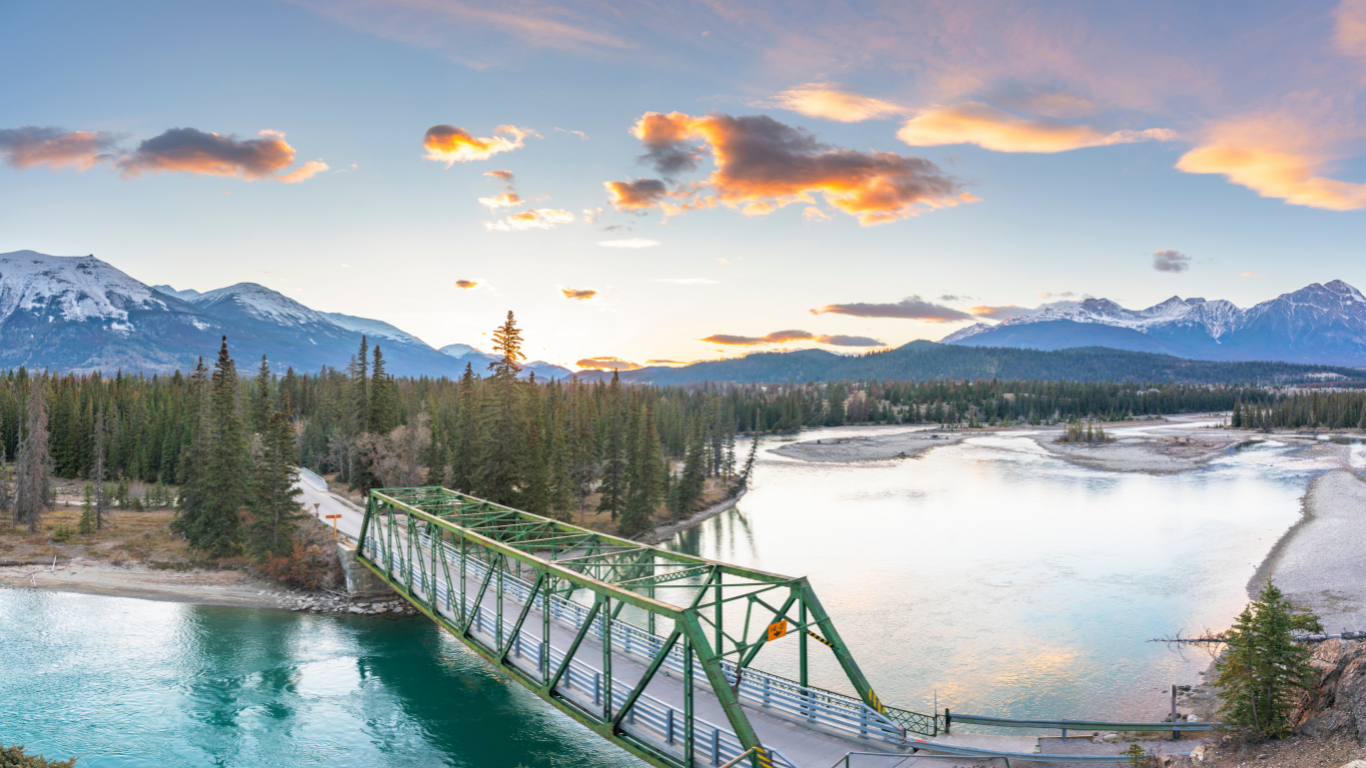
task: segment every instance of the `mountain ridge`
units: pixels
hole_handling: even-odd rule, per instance
[[[1366,295],[1341,279],[1323,284],[1315,283],[1244,309],[1225,300],[1174,297],[1142,310],[1129,310],[1108,299],[1095,298],[1046,305],[1036,312],[990,325],[979,323],[946,336],[941,343],[952,345],[1050,350],[1092,346],[1170,354],[1190,359],[1225,361],[1278,360],[1304,364],[1366,366]]]

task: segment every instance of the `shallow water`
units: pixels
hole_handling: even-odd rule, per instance
[[[1075,466],[1052,455],[1024,436],[979,436],[910,460],[843,465],[800,462],[761,451],[755,486],[736,509],[675,537],[670,546],[696,554],[788,575],[806,575],[883,701],[923,711],[937,704],[959,712],[1023,718],[1134,719],[1160,716],[1170,684],[1197,684],[1210,659],[1200,651],[1176,653],[1150,639],[1227,627],[1246,602],[1246,583],[1277,539],[1299,517],[1299,498],[1314,467],[1288,461],[1294,450],[1273,442],[1249,445],[1193,472],[1166,476],[1101,471]],[[813,653],[812,683],[844,689],[849,686],[829,655]],[[795,675],[794,654],[764,651],[758,664],[781,674]],[[820,435],[831,438],[868,431],[833,430]]]
[[[131,768],[135,766],[307,766],[547,768],[590,765],[625,768],[642,764],[624,751],[600,739],[491,668],[423,618],[335,617],[45,592],[0,590],[0,742],[22,744],[49,757],[81,755],[80,768]]]
[[[755,486],[737,508],[673,539],[673,547],[781,573],[807,575],[877,692],[889,703],[920,709],[948,706],[956,711],[1014,716],[1145,718],[1159,714],[1168,684],[1197,682],[1209,659],[1198,650],[1182,656],[1148,638],[1225,627],[1246,601],[1245,582],[1281,533],[1298,518],[1298,499],[1314,466],[1294,461],[1294,449],[1272,442],[1249,445],[1199,471],[1176,476],[1110,473],[1070,466],[1021,436],[977,437],[912,460],[851,465],[807,464],[761,452]],[[641,765],[490,668],[422,618],[335,617],[0,589],[0,740],[54,756],[86,755],[81,766],[477,766],[481,768]],[[847,688],[822,646],[812,643],[813,683]],[[757,666],[793,676],[791,643],[765,649]],[[825,437],[869,431],[823,431]]]

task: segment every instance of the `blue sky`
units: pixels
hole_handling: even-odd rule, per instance
[[[895,3],[587,3],[397,0],[206,3],[84,3],[55,1],[0,5],[1,67],[0,102],[0,249],[99,256],[144,282],[202,289],[259,281],[315,308],[388,320],[434,344],[481,343],[509,308],[518,314],[533,356],[568,364],[587,357],[690,360],[820,344],[840,352],[942,336],[977,320],[1091,294],[1141,308],[1175,295],[1230,299],[1243,306],[1331,278],[1366,286],[1361,256],[1366,204],[1362,94],[1366,76],[1366,2],[1158,4],[1096,10],[1093,4]],[[481,140],[448,158],[423,146],[434,126]],[[611,195],[604,184],[647,179],[658,194],[634,200]],[[509,171],[519,204],[492,210],[478,201],[509,192],[492,171]],[[1154,269],[1154,253],[1170,250],[1177,272]],[[669,151],[692,157],[692,168],[665,167]],[[635,238],[659,243],[636,249],[599,244]],[[810,338],[780,342],[769,333],[800,329]],[[498,137],[517,147],[480,159]]]

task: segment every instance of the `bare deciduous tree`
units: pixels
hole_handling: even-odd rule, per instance
[[[17,456],[15,475],[14,519],[16,525],[26,524],[30,532],[38,532],[42,516],[51,504],[51,486],[50,479],[52,464],[49,449],[48,416],[42,377],[35,377],[30,384],[27,423]]]

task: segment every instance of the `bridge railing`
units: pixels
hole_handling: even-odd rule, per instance
[[[624,722],[627,732],[638,737],[651,738],[641,730],[653,733],[652,740],[667,748],[681,745],[684,714],[681,709],[643,693],[627,713]],[[732,731],[700,718],[694,718],[694,729],[705,757],[714,767],[740,757],[746,750]],[[570,662],[560,684],[565,692],[577,692],[582,705],[603,707],[605,689],[603,671],[575,657]],[[510,639],[510,655],[518,666],[535,675],[540,668],[541,641],[537,635],[525,629],[515,632],[516,622],[503,619],[504,638]],[[419,573],[413,587],[450,619],[457,619],[454,608],[459,599],[444,581],[429,573],[425,579]],[[470,606],[471,629],[491,641],[495,636],[497,613],[482,605]],[[574,610],[579,604],[556,597],[552,599],[551,616],[578,617],[577,623],[564,622],[571,629],[578,630],[588,613]],[[504,574],[504,592],[524,602],[531,588],[514,574]],[[632,685],[614,674],[611,699],[614,711],[625,703]],[[800,768],[777,749],[768,749],[775,768]],[[552,644],[549,653],[550,667],[555,668],[564,660],[564,652]],[[488,567],[474,560],[467,560],[470,574],[482,578]],[[397,557],[393,575],[406,577],[405,562]],[[595,621],[589,633],[601,637],[600,622]],[[539,595],[534,607],[544,611],[544,597]],[[619,636],[614,627],[613,640]],[[428,539],[422,546],[431,546]]]
[[[727,680],[741,698],[768,709],[851,736],[899,744],[906,738],[907,729],[857,698],[818,688],[806,686],[779,676],[751,668],[744,668],[736,689],[736,664],[722,660],[721,665]],[[611,621],[613,648],[648,662],[658,653],[666,639],[618,618]],[[555,595],[550,600],[550,614],[553,620],[574,628],[579,628],[591,610],[581,603]],[[504,573],[504,593],[523,603],[535,586],[512,573]],[[662,668],[677,678],[684,674],[684,659],[682,649],[675,646],[665,660]],[[468,572],[477,579],[482,579],[488,567],[477,559],[466,558]],[[442,543],[448,562],[459,561],[458,552],[448,544]],[[424,549],[430,551],[431,537],[419,535],[418,540]],[[706,684],[705,676],[694,665],[694,681]],[[601,640],[601,625],[596,622],[589,634]],[[537,610],[544,610],[544,595],[537,595]],[[920,716],[930,719],[931,728],[934,723],[933,716]]]

